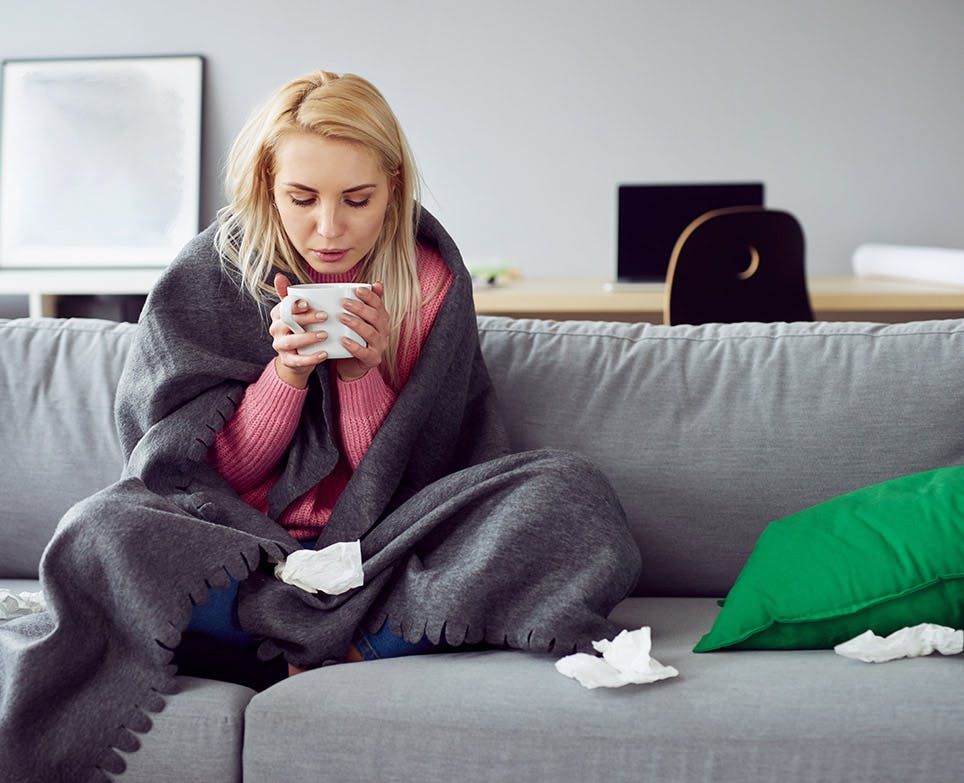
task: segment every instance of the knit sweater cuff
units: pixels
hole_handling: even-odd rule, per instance
[[[215,439],[210,455],[213,464],[237,492],[245,492],[265,479],[276,465],[286,450],[297,428],[307,389],[298,389],[284,382],[278,375],[273,359],[265,368],[258,380],[248,386],[240,404],[232,417]]]
[[[352,469],[357,467],[395,402],[397,395],[387,384],[378,369],[371,369],[364,376],[356,381],[343,381],[339,378],[337,382],[340,408],[340,423],[342,442],[347,459]]]

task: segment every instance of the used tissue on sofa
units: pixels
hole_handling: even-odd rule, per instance
[[[46,607],[46,602],[42,592],[24,592],[16,593],[8,589],[0,589],[0,621],[12,619],[24,615],[44,611]]]
[[[319,550],[304,549],[293,552],[283,561],[276,565],[274,573],[277,578],[311,593],[323,592],[332,595],[338,595],[364,584],[360,541],[336,543]]]
[[[619,687],[629,684],[644,684],[678,676],[678,672],[674,667],[664,666],[650,656],[651,646],[651,629],[647,625],[635,631],[624,630],[611,641],[606,640],[594,641],[592,646],[603,655],[599,657],[579,652],[556,661],[555,667],[561,673],[576,680],[586,688],[609,687]]]
[[[948,627],[930,623],[925,623],[910,627],[905,627],[885,637],[878,636],[869,630],[850,640],[834,647],[835,652],[843,656],[871,663],[885,662],[907,657],[916,657],[928,655],[936,651],[944,655],[960,654],[964,648],[964,630],[956,630]]]

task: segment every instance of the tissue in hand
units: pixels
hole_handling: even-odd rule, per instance
[[[25,592],[15,593],[8,589],[0,589],[0,620],[7,620],[24,615],[43,611],[47,608],[43,592]]]
[[[907,657],[915,657],[928,655],[936,651],[944,655],[953,655],[961,653],[964,648],[964,631],[929,623],[924,623],[911,627],[905,627],[885,637],[878,636],[869,630],[850,640],[834,647],[835,652],[843,656],[871,663],[885,662]]]
[[[364,584],[361,554],[360,541],[335,543],[320,550],[301,549],[293,552],[283,561],[277,564],[274,571],[276,578],[311,593],[323,592],[332,595],[338,595]]]
[[[593,647],[602,654],[602,658],[583,653],[567,656],[557,661],[555,667],[561,673],[576,680],[586,688],[609,687],[619,687],[629,684],[645,684],[679,675],[674,667],[664,666],[650,656],[651,646],[651,629],[647,625],[635,631],[622,630],[612,641],[602,640],[593,642]]]

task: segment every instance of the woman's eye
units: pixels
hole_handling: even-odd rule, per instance
[[[314,198],[299,199],[294,196],[290,196],[292,203],[297,206],[304,207],[311,206],[314,202]]]
[[[356,208],[361,208],[365,207],[369,204],[370,198],[366,198],[360,201],[354,201],[346,198],[346,203],[349,207]]]

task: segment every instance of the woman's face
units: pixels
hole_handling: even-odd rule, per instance
[[[285,231],[292,244],[312,269],[327,274],[346,272],[355,266],[373,247],[381,232],[390,195],[388,178],[382,171],[373,153],[359,144],[298,132],[284,137],[276,152],[276,171],[273,187],[273,196]]]

